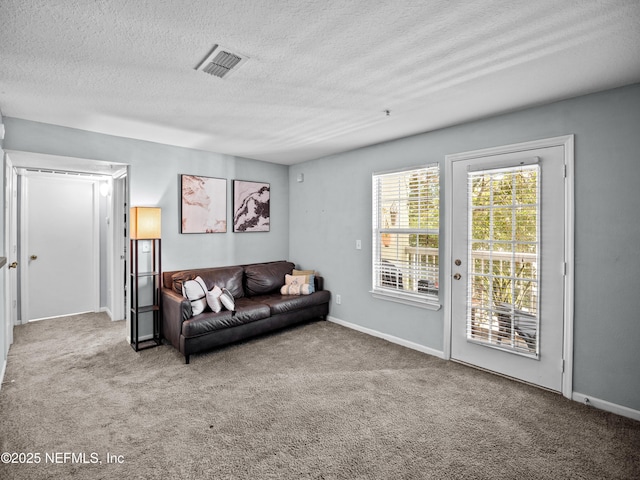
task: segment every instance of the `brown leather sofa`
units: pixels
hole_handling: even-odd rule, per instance
[[[189,363],[190,355],[228,344],[284,327],[316,318],[325,318],[329,311],[330,292],[323,289],[323,279],[319,275],[314,276],[315,292],[308,295],[281,295],[280,289],[285,282],[285,274],[292,274],[295,264],[285,261],[163,272],[163,285],[161,289],[162,324],[162,336],[185,356],[185,363]],[[235,299],[235,311],[223,310],[217,313],[208,309],[192,317],[192,306],[190,301],[182,295],[182,286],[185,281],[194,279],[198,276],[202,277],[209,291],[216,286],[228,289]]]

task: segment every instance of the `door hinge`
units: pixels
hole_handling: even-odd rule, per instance
[[[567,178],[567,166],[565,163],[563,166],[563,177],[566,178]]]
[[[563,374],[565,371],[565,361],[566,360],[562,359],[561,364],[561,370]]]
[[[565,276],[566,276],[567,272],[567,264],[566,262],[562,262],[562,275]]]

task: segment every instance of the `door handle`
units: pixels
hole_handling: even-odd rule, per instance
[[[17,268],[18,264],[18,263],[19,262],[15,261],[11,263],[8,268]]]
[[[457,274],[454,274],[453,278],[456,280],[460,280],[461,278],[461,274],[459,273],[455,273]]]
[[[31,255],[30,258],[32,260],[36,260],[38,258],[37,255]]]

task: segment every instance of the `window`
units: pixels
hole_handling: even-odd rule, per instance
[[[425,306],[437,306],[439,286],[439,170],[438,163],[406,170],[373,174],[373,294],[393,300]]]
[[[469,243],[468,257],[471,270],[467,306],[467,336],[469,340],[536,357],[539,353],[538,339],[539,321],[539,276],[538,272],[540,243],[539,236],[540,202],[540,165],[535,164],[468,173]]]

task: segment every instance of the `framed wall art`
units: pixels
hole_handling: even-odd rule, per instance
[[[233,232],[266,232],[270,231],[270,184],[266,183],[249,181],[233,180]]]
[[[181,175],[181,233],[225,233],[227,229],[226,215],[227,209],[227,183],[226,179],[189,175]]]

